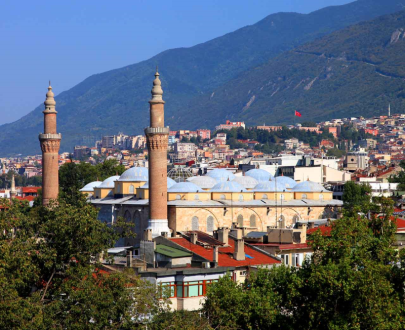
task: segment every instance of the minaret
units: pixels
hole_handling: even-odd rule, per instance
[[[52,92],[52,88],[49,81],[48,91],[46,95],[46,99],[44,103],[45,107],[44,114],[44,133],[39,135],[39,138],[42,151],[42,203],[45,207],[51,199],[57,199],[59,190],[58,167],[58,152],[60,147],[61,135],[57,133],[56,120],[56,112],[55,107],[56,103],[54,99],[54,93]]]
[[[389,102],[388,113],[388,117],[390,117],[391,107],[390,108],[390,104]]]
[[[13,173],[12,177],[10,193],[10,199],[11,203],[12,201],[16,196],[17,194],[15,186],[15,177]]]
[[[169,128],[164,126],[164,102],[162,98],[163,93],[158,71],[156,68],[155,79],[153,82],[153,87],[151,93],[153,98],[149,101],[150,105],[150,127],[145,129],[145,134],[147,138],[147,142],[149,155],[149,218],[148,229],[152,229],[152,237],[160,236],[164,232],[169,232],[167,210],[167,155]]]

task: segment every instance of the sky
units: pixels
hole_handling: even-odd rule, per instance
[[[146,60],[164,50],[180,47],[189,47],[215,38],[245,26],[253,24],[270,14],[278,12],[291,12],[308,13],[324,7],[349,3],[354,0],[152,0],[122,0],[118,1],[104,0],[79,0],[59,1],[37,0],[1,0],[0,5],[0,124],[12,122],[27,114],[44,101],[49,79],[56,95],[76,85],[89,76]]]

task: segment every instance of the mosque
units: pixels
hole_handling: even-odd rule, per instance
[[[149,168],[133,167],[127,170],[120,176],[112,176],[103,181],[91,182],[81,189],[81,193],[89,195],[89,201],[100,210],[99,219],[108,223],[114,223],[119,216],[133,224],[136,238],[121,242],[126,245],[137,244],[144,236],[144,232],[151,231],[153,238],[162,235],[175,236],[177,232],[200,231],[210,234],[222,227],[242,228],[244,232],[265,232],[269,226],[275,228],[292,228],[299,222],[307,222],[320,219],[337,218],[343,201],[333,200],[332,193],[319,184],[311,181],[296,182],[291,178],[283,176],[274,177],[268,172],[262,169],[253,169],[243,173],[233,173],[226,169],[215,169],[202,176],[185,177],[183,182],[176,182],[167,175],[167,154],[169,127],[164,127],[164,109],[163,92],[158,72],[156,72],[150,99],[150,126],[144,130],[148,140],[149,159]]]

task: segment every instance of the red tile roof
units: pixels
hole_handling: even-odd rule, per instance
[[[314,228],[309,229],[307,230],[307,234],[309,235],[317,231],[317,230],[321,230],[320,231],[323,236],[331,236],[331,232],[332,228],[331,226],[321,225],[321,226]]]
[[[37,193],[38,191],[41,187],[23,187],[22,190],[23,193]]]
[[[246,256],[245,260],[239,261],[235,260],[233,257],[235,242],[232,238],[229,238],[229,247],[219,247],[218,254],[218,266],[223,267],[233,267],[255,265],[278,264],[282,262],[254,249],[246,245],[245,246],[245,252]],[[175,243],[212,262],[213,260],[213,249],[207,249],[202,246],[197,244],[193,244],[185,238],[171,238],[171,241]],[[251,258],[247,257],[250,256]]]
[[[16,196],[15,198],[19,200],[21,200],[34,201],[35,197],[33,196],[25,196],[27,197]]]

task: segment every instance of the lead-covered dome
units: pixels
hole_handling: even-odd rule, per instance
[[[235,177],[235,176],[232,172],[225,169],[215,169],[209,172],[208,172],[207,176],[208,176],[215,179],[218,182],[230,181],[234,179]]]
[[[262,169],[253,169],[246,172],[245,175],[251,177],[255,179],[259,182],[265,181],[269,181],[274,179],[274,176],[270,173]]]
[[[103,183],[100,181],[93,181],[95,182],[91,182],[87,184],[81,189],[78,191],[83,192],[94,192],[94,188],[99,186]]]
[[[172,179],[176,182],[178,183],[187,181],[187,179],[193,176],[193,175],[190,170],[183,168],[177,167],[179,168],[174,168],[169,171],[167,175],[168,177]]]
[[[120,176],[118,181],[123,182],[133,182],[148,181],[148,169],[144,167],[132,167],[127,170]]]
[[[219,182],[209,191],[214,192],[247,192],[247,191],[242,185],[237,182],[233,181],[227,181],[223,182]]]
[[[118,180],[121,177],[119,176],[111,176],[103,181],[99,186],[95,187],[96,188],[114,188],[114,182]]]
[[[232,182],[236,182],[243,186],[246,189],[253,189],[259,182],[255,179],[253,177],[247,176],[236,176],[235,179],[232,180]]]
[[[192,193],[201,192],[202,190],[202,188],[198,186],[191,182],[180,182],[175,184],[167,190],[169,191],[167,192],[174,193]]]
[[[198,176],[194,177],[191,177],[186,180],[195,184],[203,189],[210,189],[214,187],[217,183],[217,182],[214,178],[207,176]]]
[[[254,189],[255,193],[256,191],[265,192],[282,192],[286,190],[286,186],[281,183],[273,181],[262,181],[264,182],[260,182]]]
[[[282,176],[277,176],[274,180],[281,183],[282,184],[284,184],[286,188],[292,189],[293,188],[297,185],[297,182],[291,178],[290,177]]]
[[[322,185],[316,182],[310,181],[306,181],[299,183],[293,188],[292,187],[292,191],[297,192],[329,192],[329,190],[325,189]]]
[[[167,187],[168,189],[172,187],[172,186],[176,184],[176,182],[170,178],[167,178]],[[149,189],[149,182],[147,182],[141,187],[139,188],[143,189]]]

